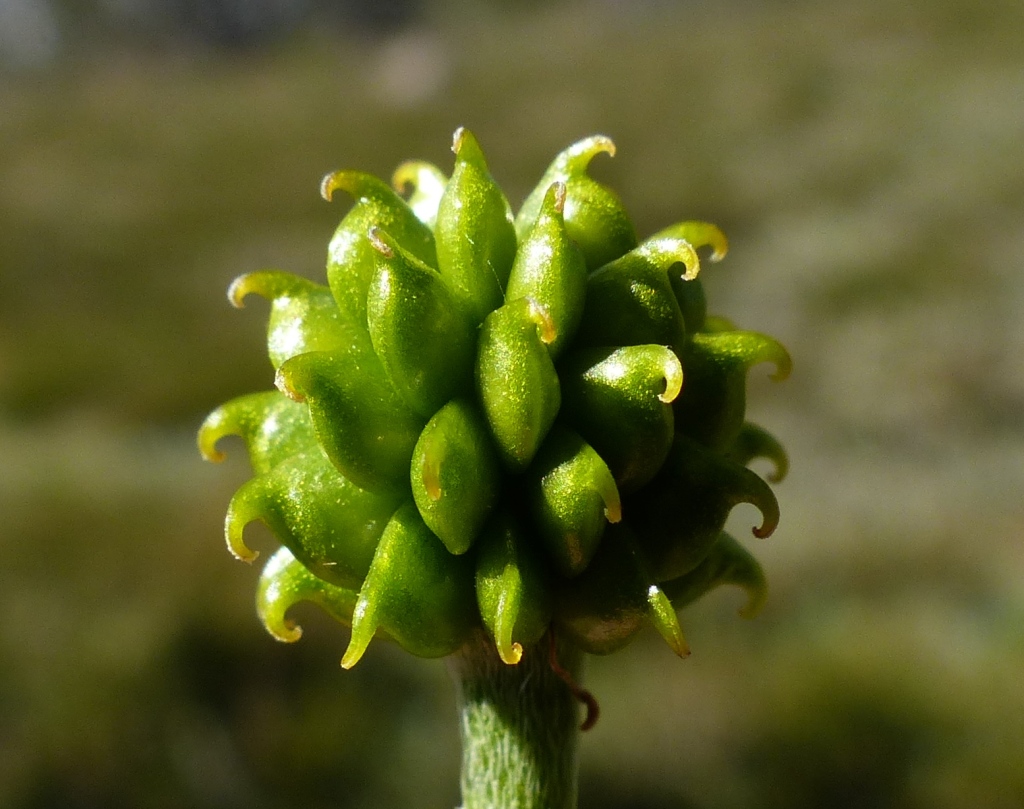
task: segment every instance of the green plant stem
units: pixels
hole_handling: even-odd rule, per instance
[[[525,650],[518,665],[503,664],[490,640],[481,634],[448,659],[458,692],[463,751],[461,781],[463,809],[575,809],[577,802],[577,771],[576,750],[580,724],[579,701],[551,666],[549,636]],[[557,646],[557,662],[579,684],[584,654],[577,648],[561,642]]]

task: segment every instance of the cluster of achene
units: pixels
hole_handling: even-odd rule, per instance
[[[241,537],[248,522],[262,520],[284,545],[265,565],[257,605],[268,631],[284,641],[299,637],[284,613],[298,600],[314,601],[353,630],[342,665],[354,666],[375,634],[392,639],[417,656],[450,655],[482,627],[503,661],[512,664],[550,628],[585,651],[601,654],[620,648],[649,620],[679,655],[688,653],[675,611],[721,582],[748,589],[747,615],[764,601],[764,579],[757,561],[722,528],[733,505],[752,502],[764,518],[753,534],[767,537],[778,523],[778,505],[768,484],[745,465],[756,456],[772,459],[777,479],[785,474],[786,456],[772,435],[745,420],[746,370],[763,360],[773,362],[779,379],[789,374],[790,356],[776,340],[707,315],[697,250],[710,247],[710,261],[723,258],[727,241],[716,226],[694,221],[672,225],[640,243],[618,196],[586,173],[592,156],[615,149],[605,136],[585,139],[559,154],[514,218],[473,134],[460,128],[454,138],[455,167],[450,179],[432,164],[411,161],[397,168],[393,183],[408,199],[374,176],[349,170],[327,175],[322,185],[325,198],[341,188],[356,200],[329,243],[326,287],[278,270],[238,277],[228,293],[236,307],[252,292],[271,301],[268,343],[278,389],[240,397],[213,411],[200,430],[200,448],[213,461],[222,435],[243,437],[256,475],[232,498],[226,521],[227,545],[239,559],[256,558]]]

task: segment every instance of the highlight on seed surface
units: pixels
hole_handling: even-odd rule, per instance
[[[236,492],[228,507],[225,538],[232,554],[249,563],[258,556],[243,541],[247,524],[262,520],[283,545],[264,565],[257,596],[258,613],[270,634],[285,642],[302,634],[286,615],[293,603],[311,600],[352,630],[342,666],[355,666],[374,637],[388,638],[419,657],[449,656],[482,629],[503,662],[514,666],[550,630],[589,653],[606,654],[623,646],[649,621],[680,657],[690,653],[676,611],[718,585],[735,584],[747,590],[746,617],[758,612],[767,592],[762,569],[746,547],[722,529],[733,506],[750,502],[762,513],[752,535],[767,538],[779,522],[778,504],[768,483],[746,466],[753,458],[768,458],[781,481],[789,464],[781,444],[765,429],[745,420],[747,371],[758,363],[770,362],[779,381],[790,373],[790,356],[778,341],[707,314],[699,253],[716,263],[727,254],[727,239],[714,224],[679,222],[640,242],[618,195],[587,173],[593,157],[616,150],[607,136],[586,137],[557,156],[515,216],[472,133],[461,127],[454,135],[452,175],[424,161],[405,162],[394,172],[394,186],[356,170],[326,175],[320,192],[329,201],[341,190],[354,199],[327,247],[326,286],[276,269],[249,273],[232,283],[228,298],[239,308],[251,294],[270,301],[267,346],[276,388],[240,396],[213,411],[199,430],[199,447],[206,459],[218,461],[222,436],[242,437],[255,475]]]

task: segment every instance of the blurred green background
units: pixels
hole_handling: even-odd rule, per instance
[[[326,242],[346,203],[320,200],[318,178],[343,166],[385,174],[409,156],[451,167],[450,134],[458,124],[475,130],[514,206],[564,145],[598,131],[615,137],[619,155],[594,161],[594,174],[619,189],[642,235],[682,218],[717,221],[733,241],[727,262],[704,270],[713,310],[784,340],[797,362],[793,379],[777,387],[753,371],[750,414],[785,440],[794,464],[778,491],[784,516],[778,533],[756,546],[773,588],[766,611],[752,623],[736,618],[740,594],[723,589],[681,616],[695,654],[680,662],[651,634],[589,668],[603,719],[582,741],[582,806],[597,809],[872,807],[1022,807],[1024,800],[1024,5],[1017,0],[838,3],[803,0],[343,3],[225,0],[0,1],[0,807],[455,807],[458,749],[453,695],[442,662],[415,660],[380,642],[351,673],[337,667],[347,636],[314,611],[295,610],[307,634],[296,646],[277,645],[260,628],[252,608],[256,571],[230,560],[220,535],[224,506],[248,472],[238,444],[220,468],[200,462],[193,435],[204,414],[224,400],[273,382],[262,348],[265,307],[231,310],[223,291],[243,271],[275,266],[322,279]],[[757,514],[739,507],[731,524],[746,539]],[[251,544],[269,550],[271,538],[253,526]]]

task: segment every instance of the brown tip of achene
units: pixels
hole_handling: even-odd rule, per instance
[[[557,655],[555,631],[553,627],[548,630],[549,642],[549,663],[552,670],[567,686],[574,697],[586,706],[586,716],[580,727],[581,732],[589,730],[598,722],[600,711],[598,702],[591,692],[583,688],[575,681],[570,673],[560,665]]]
[[[616,152],[616,147],[614,141],[610,137],[603,135],[596,135],[585,139],[575,144],[578,154],[586,155],[586,162],[596,155],[603,152],[614,158]]]
[[[564,182],[558,181],[552,185],[554,197],[553,202],[553,207],[556,213],[560,215],[564,213],[564,209],[567,192],[567,188]]]
[[[440,459],[435,454],[432,458],[428,450],[422,468],[422,482],[424,489],[431,500],[436,502],[441,499],[443,492],[440,477]]]
[[[460,127],[454,132],[452,150],[456,157],[456,162],[472,164],[479,170],[487,171],[487,162],[479,142],[471,131],[464,127]]]
[[[335,182],[336,172],[326,174],[322,179],[320,186],[320,193],[322,198],[326,201],[330,202],[336,187]]]
[[[201,456],[203,460],[212,463],[222,463],[227,457],[224,452],[216,449],[204,447],[200,447]]]
[[[234,279],[231,283],[227,291],[227,296],[229,301],[233,307],[239,309],[244,308],[244,300],[251,290],[250,283],[251,274],[244,274]]]
[[[230,504],[225,520],[225,539],[228,550],[235,558],[249,564],[253,563],[259,556],[259,552],[249,548],[244,541],[244,529],[254,516],[244,501],[236,494]]]
[[[371,226],[368,231],[368,238],[372,246],[375,250],[386,258],[392,258],[394,255],[394,250],[385,240],[385,234],[378,226]]]
[[[664,390],[657,397],[661,402],[669,404],[677,398],[682,389],[684,375],[681,363],[675,353],[669,351],[664,366]]]
[[[759,539],[764,539],[770,537],[778,527],[780,516],[777,503],[772,496],[772,501],[767,504],[767,509],[762,511],[763,517],[762,524],[752,529],[753,535]]]
[[[276,388],[287,397],[296,402],[301,403],[306,401],[306,397],[295,389],[288,378],[287,374],[283,372],[283,368],[279,368],[276,373],[274,383]]]
[[[521,644],[517,642],[513,642],[506,648],[500,645],[497,647],[499,656],[503,663],[507,665],[518,665],[522,658],[523,653],[523,649]]]
[[[780,520],[780,511],[778,502],[774,494],[771,489],[767,484],[763,484],[769,497],[763,502],[756,506],[761,510],[763,518],[760,526],[753,529],[754,536],[760,539],[767,538],[775,531],[779,524]]]
[[[547,309],[532,298],[528,298],[528,311],[530,319],[538,326],[541,342],[549,346],[557,338],[557,329]]]
[[[327,174],[321,179],[320,192],[322,197],[328,202],[332,201],[333,193],[340,189],[345,191],[357,199],[372,189],[378,182],[375,177],[353,170],[339,170]]]
[[[219,463],[224,461],[226,457],[225,453],[217,448],[217,442],[222,437],[221,424],[213,420],[214,413],[202,424],[197,436],[197,443],[199,451],[204,460],[213,463]]]
[[[454,131],[452,145],[451,149],[454,154],[458,155],[462,145],[464,136],[465,136],[467,130],[464,126],[460,126]]]

